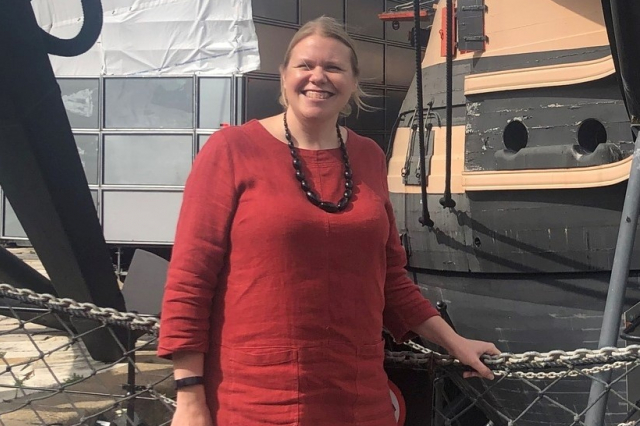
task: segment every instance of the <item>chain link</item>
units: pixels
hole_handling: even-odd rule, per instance
[[[502,376],[508,375],[522,378],[543,380],[548,379],[552,380],[562,377],[575,377],[581,375],[592,375],[606,371],[617,370],[634,365],[640,365],[640,345],[631,345],[623,348],[607,347],[595,350],[583,349],[578,349],[571,351],[556,350],[545,353],[531,351],[520,354],[504,353],[494,356],[483,356],[483,362],[490,367],[495,375]],[[431,350],[413,341],[407,341],[405,345],[418,352],[402,351],[386,351],[386,359],[388,363],[399,364],[416,368],[430,368],[434,366],[448,368],[463,368],[462,364],[455,358]],[[523,370],[541,370],[561,367],[562,371],[520,371]]]
[[[504,353],[494,356],[483,356],[482,361],[490,367],[496,376],[507,376],[531,380],[552,380],[583,375],[594,375],[605,371],[616,370],[640,365],[640,345],[632,345],[622,348],[608,347],[595,350],[581,349],[570,351],[555,350],[544,353],[532,351],[520,354]],[[0,296],[9,298],[67,314],[73,317],[80,317],[96,320],[105,324],[116,325],[142,331],[157,336],[159,331],[160,322],[157,317],[118,311],[112,308],[103,308],[87,302],[78,302],[69,298],[58,298],[50,294],[40,294],[28,289],[17,289],[7,284],[0,284]],[[385,362],[421,369],[432,369],[436,368],[461,369],[463,364],[449,355],[439,353],[410,340],[403,344],[414,351],[385,351]],[[176,408],[176,401],[152,389],[148,389],[151,394],[168,406]],[[640,421],[630,421],[617,426],[640,426]],[[539,371],[553,369],[556,371]]]
[[[591,374],[628,367],[633,364],[640,364],[640,345],[632,345],[622,348],[608,347],[595,350],[581,349],[570,351],[556,350],[544,353],[532,351],[520,354],[504,353],[494,356],[483,356],[483,362],[493,370],[496,375],[510,375],[531,379],[554,379],[564,376],[572,377],[582,374]],[[142,331],[158,336],[160,321],[157,317],[118,311],[112,308],[103,308],[87,302],[80,302],[67,298],[57,298],[50,294],[40,294],[28,289],[17,289],[7,284],[0,284],[0,295],[6,297],[65,313],[71,316],[93,319],[106,324],[116,325]],[[430,368],[434,366],[448,368],[462,368],[460,362],[451,356],[433,351],[413,341],[409,341],[404,344],[415,351],[386,351],[386,362],[421,368]],[[540,370],[560,367],[564,371],[521,371],[524,370]]]
[[[142,331],[157,336],[159,331],[159,326],[160,322],[158,318],[153,316],[142,316],[138,314],[126,312],[121,312],[112,308],[103,308],[88,302],[78,302],[69,298],[59,298],[47,293],[40,294],[28,289],[17,289],[8,284],[0,284],[0,295],[5,297],[50,309],[54,311],[65,313],[73,317],[81,317],[96,320],[106,324],[124,326],[130,329]]]
[[[162,394],[154,389],[149,389],[149,393],[159,400],[163,402],[167,405],[172,407],[175,408],[177,407],[177,403],[175,400],[168,397]],[[624,425],[618,425],[621,426],[626,426]]]

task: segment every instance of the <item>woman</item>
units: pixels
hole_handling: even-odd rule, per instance
[[[478,358],[482,353],[499,354],[492,344],[464,339],[454,332],[406,276],[404,251],[400,245],[386,185],[385,156],[374,142],[336,124],[351,100],[361,106],[357,58],[351,41],[338,22],[324,16],[303,26],[290,43],[281,70],[283,114],[215,132],[196,159],[185,190],[163,304],[159,356],[172,357],[179,390],[173,425],[245,425],[342,425],[391,426],[395,424],[383,363],[383,325],[401,342],[416,333],[446,348],[450,353],[475,370],[472,374],[492,378],[491,373]]]

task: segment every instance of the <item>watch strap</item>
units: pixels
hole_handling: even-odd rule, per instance
[[[175,389],[178,390],[191,386],[204,384],[204,378],[201,376],[191,376],[193,377],[188,377],[175,380]]]

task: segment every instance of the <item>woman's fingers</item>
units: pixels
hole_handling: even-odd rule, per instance
[[[464,358],[466,359],[459,359],[462,363],[470,367],[475,371],[464,372],[463,377],[467,378],[474,377],[481,377],[490,380],[494,380],[494,375],[490,369],[484,364],[480,358],[483,354],[492,355],[498,355],[501,353],[493,343],[487,342],[469,340],[467,347],[469,353]]]
[[[478,372],[474,371],[465,371],[463,374],[463,378],[467,379],[470,378],[478,377],[478,378],[482,377]]]
[[[490,343],[489,344],[489,348],[483,353],[490,355],[500,355],[501,353],[501,352],[494,344]]]
[[[469,367],[473,368],[475,371],[476,375],[472,375],[469,377],[481,377],[489,380],[493,380],[494,376],[492,372],[483,362],[478,359],[477,362],[473,362],[473,365],[469,365]],[[475,372],[470,372],[473,373]]]

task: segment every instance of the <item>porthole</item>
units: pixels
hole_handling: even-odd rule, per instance
[[[528,140],[528,131],[526,127],[522,121],[518,120],[513,120],[508,123],[503,132],[503,141],[506,148],[511,151],[517,152],[521,149],[527,146]]]
[[[581,122],[578,128],[577,135],[578,142],[581,148],[590,153],[594,152],[598,145],[607,141],[607,134],[605,126],[597,119],[590,118]]]

